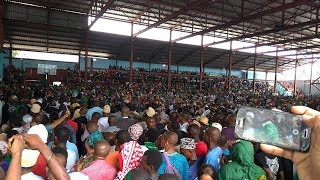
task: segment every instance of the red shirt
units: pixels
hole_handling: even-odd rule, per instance
[[[46,173],[46,169],[47,163],[44,157],[40,154],[39,155],[36,163],[32,168],[32,172],[36,175],[43,177],[45,179],[47,179]]]
[[[69,119],[66,123],[72,127],[75,131],[76,133],[78,129],[78,124],[76,123],[71,119]]]
[[[205,157],[208,151],[207,145],[202,141],[200,141],[196,143],[196,149],[195,149],[197,157]]]

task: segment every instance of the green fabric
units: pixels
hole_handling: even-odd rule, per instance
[[[240,140],[235,146],[233,150],[231,155],[232,159],[232,162],[227,164],[220,169],[218,176],[218,180],[246,180],[265,180],[266,178],[265,173],[262,168],[261,168],[254,163],[254,151],[252,143],[248,142],[249,141]]]
[[[148,149],[149,150],[158,150],[158,149],[155,145],[155,143],[149,142],[145,142],[144,144]]]
[[[99,141],[104,139],[104,138],[101,132],[97,130],[95,131],[91,134],[90,135],[88,138],[88,142],[91,147],[94,147],[95,143]]]
[[[125,179],[126,180],[131,180],[131,171],[130,171],[126,174]]]
[[[94,156],[92,155],[90,155],[84,159],[83,162],[82,170],[90,166],[90,165],[94,160]]]

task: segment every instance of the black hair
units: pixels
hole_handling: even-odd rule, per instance
[[[150,175],[146,170],[139,168],[137,168],[130,171],[132,172],[128,174],[131,174],[131,180],[148,180],[150,179]]]
[[[179,177],[178,176],[174,174],[170,174],[166,173],[167,174],[161,174],[158,179],[159,180],[179,180]]]
[[[160,134],[158,130],[153,128],[151,128],[147,130],[145,134],[145,137],[149,140],[147,141],[152,142],[154,143],[156,141]]]
[[[120,130],[116,135],[116,140],[117,138],[118,145],[121,145],[132,140],[130,135],[128,131],[124,130]]]
[[[92,115],[92,117],[96,117],[100,118],[101,116],[102,115],[98,112],[94,112]]]
[[[22,125],[22,118],[19,118],[17,114],[15,113],[10,113],[10,117],[9,121],[12,126],[15,127],[21,127]]]
[[[198,133],[199,135],[201,130],[200,127],[198,125],[194,124],[190,124],[187,129],[189,130],[189,129]]]
[[[42,124],[46,125],[46,124],[50,123],[50,121],[47,115],[44,115],[42,120]]]
[[[146,160],[146,164],[150,166],[151,164],[154,168],[156,172],[157,171],[161,165],[162,163],[162,157],[161,153],[157,150],[148,150],[144,153],[144,156],[148,157],[147,158]]]
[[[53,148],[52,151],[54,154],[59,154],[63,155],[66,159],[67,161],[68,157],[68,153],[66,149],[62,147],[58,146],[57,146]]]
[[[226,145],[228,140],[226,136],[225,135],[221,135],[220,141],[219,142],[219,146],[222,146]]]
[[[15,135],[19,134],[17,130],[10,130],[9,132],[8,130],[7,137],[9,139]]]
[[[55,136],[56,136],[58,141],[61,143],[66,143],[67,141],[70,137],[70,131],[66,126],[62,125],[58,125],[54,130]]]
[[[210,164],[204,164],[200,166],[198,174],[198,178],[203,175],[206,174],[210,176],[214,179],[215,179],[215,171],[214,167]]]

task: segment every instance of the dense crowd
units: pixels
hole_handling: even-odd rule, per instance
[[[203,83],[203,90],[199,91],[197,79],[174,77],[171,89],[167,89],[166,78],[160,75],[140,73],[135,73],[133,83],[129,85],[127,74],[122,72],[115,73],[109,72],[89,71],[89,85],[83,85],[83,74],[73,71],[68,85],[55,86],[35,85],[9,81],[1,87],[0,94],[3,100],[0,142],[0,179],[4,178],[12,180],[17,179],[98,179],[139,179],[165,180],[178,179],[187,180],[228,179],[294,179],[297,174],[294,168],[298,170],[300,180],[309,177],[317,177],[314,168],[319,168],[318,163],[307,164],[299,154],[293,155],[292,152],[280,150],[238,139],[235,134],[236,114],[238,109],[243,106],[257,107],[270,109],[275,108],[288,112],[293,105],[307,106],[318,110],[319,100],[317,96],[306,96],[286,97],[275,95],[271,86],[264,82],[256,82],[257,92],[252,92],[253,82],[236,78],[232,79],[230,92],[226,91],[226,81],[222,78],[215,78],[205,79]],[[308,116],[319,115],[317,111],[309,109]],[[320,130],[318,120],[311,125]],[[317,149],[309,152],[320,157]]]

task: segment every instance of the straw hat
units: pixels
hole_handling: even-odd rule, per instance
[[[103,112],[109,114],[111,111],[111,109],[109,105],[105,105],[103,108]]]
[[[156,114],[155,110],[151,107],[149,107],[146,111],[146,113],[148,117],[152,117]]]

